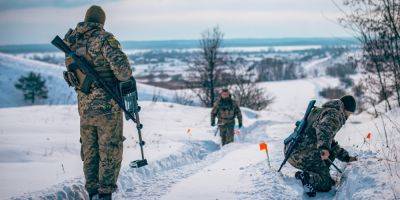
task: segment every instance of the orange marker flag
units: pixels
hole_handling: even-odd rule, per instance
[[[268,150],[268,146],[266,142],[262,141],[259,143],[260,151],[264,151],[265,150],[267,157],[268,165],[270,169],[271,167],[270,160]]]
[[[265,142],[261,142],[259,145],[260,151],[265,151],[263,150],[268,151],[268,147],[266,143]]]
[[[367,139],[371,140],[372,134],[369,132],[366,137]]]

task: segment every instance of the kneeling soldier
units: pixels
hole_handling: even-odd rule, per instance
[[[330,169],[331,161],[334,161],[337,157],[340,161],[347,162],[356,161],[357,157],[351,157],[347,151],[339,146],[339,145],[334,139],[335,135],[345,123],[347,119],[356,110],[356,103],[354,97],[347,95],[339,99],[330,101],[324,104],[321,108],[315,107],[307,118],[307,126],[305,130],[303,138],[294,150],[288,160],[289,163],[296,168],[300,169],[301,171],[296,172],[295,177],[301,181],[305,189],[305,192],[310,196],[315,196],[317,191],[325,192],[329,191],[335,182],[330,175]]]

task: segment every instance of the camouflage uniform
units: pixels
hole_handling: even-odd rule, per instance
[[[123,148],[122,144],[125,138],[123,136],[123,124],[122,113],[116,102],[100,88],[95,84],[90,85],[90,92],[86,94],[78,90],[78,108],[81,119],[80,122],[81,126],[80,130],[81,142],[81,156],[84,163],[84,171],[86,182],[85,186],[89,193],[113,193],[117,188],[116,183],[121,165]],[[83,56],[91,63],[102,79],[112,86],[116,86],[118,81],[124,81],[129,79],[132,73],[129,62],[126,55],[122,51],[119,43],[112,34],[105,31],[102,24],[90,22],[80,22],[74,30],[70,30],[66,35],[64,40],[78,55]],[[68,55],[66,58],[66,65],[68,65],[73,61]]]
[[[235,101],[233,101],[230,96],[228,99],[224,99],[220,97],[215,103],[212,109],[211,116],[211,124],[215,124],[215,120],[216,116],[218,119],[218,123],[221,139],[222,145],[225,145],[234,141],[234,134],[235,116],[238,120],[239,126],[242,126],[242,116],[240,108]]]
[[[329,191],[335,183],[331,177],[329,171],[330,164],[328,162],[321,159],[321,150],[325,149],[330,152],[330,160],[334,161],[337,157],[340,161],[349,162],[350,157],[347,151],[339,146],[339,145],[334,139],[336,134],[344,124],[346,120],[343,103],[339,100],[333,100],[326,103],[320,108],[314,108],[309,116],[307,120],[308,123],[305,131],[305,135],[302,139],[297,147],[289,158],[288,161],[291,165],[310,174],[310,182],[317,191]]]

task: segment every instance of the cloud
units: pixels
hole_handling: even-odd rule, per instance
[[[200,32],[207,28],[219,24],[223,30],[227,38],[276,37],[326,37],[347,35],[340,26],[332,22],[341,14],[330,1],[314,0],[191,0],[122,0],[120,1],[103,1],[98,3],[107,12],[106,29],[112,32],[121,40],[183,39],[189,39],[198,38]],[[42,43],[47,42],[56,34],[64,34],[69,28],[73,28],[79,21],[83,20],[88,5],[79,5],[80,0],[70,0],[63,3],[75,4],[75,7],[37,7],[21,8],[17,10],[5,10],[0,13],[0,37],[0,44],[11,43]]]
[[[101,3],[106,1],[108,0],[0,0],[0,11],[8,10],[21,9],[28,8],[49,7],[74,7],[83,5]]]

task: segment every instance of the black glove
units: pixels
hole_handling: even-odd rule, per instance
[[[239,128],[242,128],[243,126],[243,124],[241,123],[239,123]]]
[[[215,126],[215,122],[211,122],[211,126],[215,127],[213,126]]]

